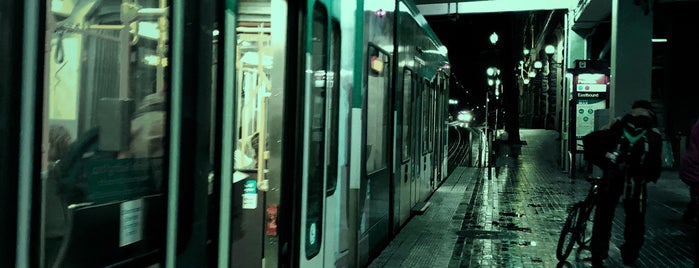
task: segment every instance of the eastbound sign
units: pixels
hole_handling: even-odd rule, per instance
[[[595,130],[595,111],[609,108],[610,85],[609,68],[607,62],[597,61],[579,60],[574,63],[577,68],[569,69],[573,76],[572,95],[570,109],[570,118],[571,126],[570,133],[575,133],[575,138],[570,140],[569,145],[569,149],[573,154],[582,152],[582,137]]]

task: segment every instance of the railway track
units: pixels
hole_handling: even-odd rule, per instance
[[[447,164],[449,175],[456,167],[463,166],[477,166],[481,161],[482,153],[480,153],[482,147],[481,144],[483,140],[481,137],[482,133],[480,129],[469,127],[464,127],[456,125],[451,125],[449,129],[448,164]]]

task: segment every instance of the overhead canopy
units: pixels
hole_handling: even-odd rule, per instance
[[[542,10],[571,9],[575,7],[578,1],[576,0],[559,0],[555,1],[547,0],[501,0],[479,1],[458,1],[448,2],[437,0],[424,0],[415,2],[422,3],[417,5],[421,13],[425,16],[456,14],[487,13],[502,12],[531,11]]]

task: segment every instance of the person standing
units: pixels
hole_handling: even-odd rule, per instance
[[[596,201],[596,207],[590,248],[592,255],[592,267],[602,267],[604,259],[608,258],[609,243],[611,236],[612,223],[620,197],[624,194],[623,205],[625,212],[624,241],[620,248],[623,263],[627,265],[633,265],[638,258],[645,238],[645,218],[647,198],[646,183],[658,181],[661,170],[661,160],[662,136],[657,129],[657,119],[650,102],[641,100],[634,103],[630,112],[612,123],[608,129],[600,130],[585,141],[585,148],[596,148],[589,154],[597,159],[604,159],[595,162],[603,171],[603,177],[600,186],[599,196]]]
[[[699,120],[696,120],[691,129],[688,137],[685,154],[683,156],[680,163],[680,179],[689,186],[690,200],[686,211],[683,217],[685,221],[691,222],[693,221],[699,228],[699,223],[696,219],[699,212]],[[695,263],[694,267],[699,267],[699,231],[695,237]]]

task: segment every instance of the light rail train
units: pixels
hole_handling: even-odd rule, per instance
[[[412,3],[405,0],[311,0],[301,1],[267,0],[188,1],[172,0],[19,0],[1,2],[0,78],[5,82],[0,89],[0,127],[2,219],[0,250],[0,267],[361,267],[367,265],[401,229],[415,211],[424,210],[430,195],[448,175],[447,99],[449,95],[450,67],[447,50]]]

